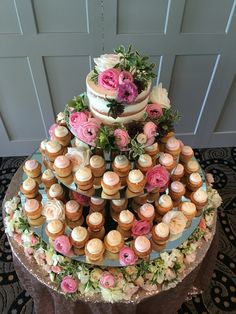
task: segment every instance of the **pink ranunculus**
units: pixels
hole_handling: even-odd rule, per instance
[[[154,138],[155,138],[157,132],[157,128],[156,124],[155,124],[151,121],[148,122],[144,125],[143,132],[147,137],[147,139]]]
[[[84,206],[88,206],[89,204],[90,198],[87,196],[86,196],[74,191],[71,191],[71,197],[72,199],[77,201],[80,204]]]
[[[127,71],[122,71],[121,73],[120,71],[119,78],[119,84],[121,84],[129,82],[133,82],[133,77],[131,73]]]
[[[38,243],[38,239],[33,235],[31,235],[30,238],[30,243],[33,247],[34,246]]]
[[[114,276],[110,273],[108,272],[104,272],[101,277],[99,281],[100,285],[104,288],[113,288],[115,285],[115,280]]]
[[[157,188],[161,189],[167,185],[169,181],[169,173],[164,167],[160,165],[156,165],[156,166],[149,170],[148,171],[146,175],[147,183],[146,188],[148,191],[152,191],[153,189]]]
[[[150,233],[151,227],[150,223],[148,221],[142,220],[138,220],[140,221],[135,220],[132,227],[132,236],[135,237],[142,235],[146,235]]]
[[[51,140],[55,140],[55,133],[54,135],[55,129],[58,125],[59,124],[54,123],[54,124],[50,126],[49,131],[49,135]]]
[[[138,258],[135,254],[134,250],[128,247],[124,247],[120,250],[119,255],[119,260],[121,265],[124,266],[134,265],[138,259]]]
[[[76,128],[77,137],[82,141],[87,144],[94,146],[95,146],[96,141],[98,132],[99,132],[100,124],[97,119],[91,118],[86,122],[81,123],[77,129]]]
[[[109,90],[117,90],[119,82],[119,70],[118,70],[114,68],[110,68],[100,73],[98,77],[98,85],[103,88]]]
[[[120,103],[130,104],[131,103],[135,100],[138,94],[138,90],[135,84],[131,82],[126,82],[122,84],[121,83],[118,87],[118,90],[117,101]]]
[[[69,123],[72,128],[76,130],[80,125],[81,123],[86,122],[87,122],[89,117],[89,114],[86,110],[85,112],[72,112],[70,115],[69,119]]]
[[[64,235],[60,235],[62,236],[57,237],[54,242],[53,244],[56,251],[64,255],[66,255],[70,252],[71,248],[71,244],[69,240],[68,236]]]
[[[59,274],[61,272],[62,268],[61,267],[57,265],[53,265],[52,267],[51,265],[51,270],[55,273]]]
[[[68,293],[72,293],[76,292],[76,291],[78,287],[78,281],[69,276],[65,276],[62,281],[61,284],[61,288],[63,292]]]
[[[118,148],[122,149],[126,148],[130,141],[130,138],[128,132],[125,130],[120,129],[116,129],[113,134],[114,134],[115,138],[115,142],[118,147]]]
[[[158,118],[159,118],[163,115],[163,111],[159,104],[153,103],[155,104],[149,104],[146,109],[146,111],[148,115],[148,117],[153,119]]]
[[[207,229],[206,222],[204,218],[201,218],[199,225],[199,228],[203,230],[204,231],[208,230]]]

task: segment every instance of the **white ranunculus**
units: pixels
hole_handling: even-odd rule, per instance
[[[89,163],[91,153],[90,149],[82,146],[80,147],[78,147],[68,148],[68,152],[67,152],[66,156],[71,160],[73,168],[73,172],[75,172],[80,168],[88,165]]]
[[[116,54],[103,54],[98,58],[94,58],[94,61],[96,65],[95,67],[98,72],[99,73],[111,68],[112,68],[117,64],[120,62],[120,56]]]
[[[170,106],[170,101],[168,97],[168,93],[166,89],[164,88],[162,88],[162,83],[159,84],[154,87],[153,87],[152,91],[151,91],[149,100],[153,103],[156,103],[160,105],[162,107],[160,108],[168,109],[172,106]]]
[[[65,210],[64,206],[62,202],[56,199],[51,199],[53,200],[48,200],[44,206],[42,213],[46,218],[47,221],[57,220],[58,219],[62,221],[66,220],[65,219]]]
[[[5,210],[7,214],[9,214],[13,212],[17,209],[17,203],[12,200],[8,201],[6,201],[5,204]]]

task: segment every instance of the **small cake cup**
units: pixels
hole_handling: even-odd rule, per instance
[[[197,190],[202,186],[203,182],[201,177],[199,173],[195,172],[197,173],[191,173],[187,178],[186,183],[187,187],[190,191],[194,191],[193,192]]]
[[[56,158],[54,162],[54,166],[53,166],[55,171],[58,176],[64,178],[64,177],[68,177],[72,172],[72,164],[70,160],[67,156],[62,155],[57,157]]]
[[[133,247],[135,252],[138,257],[142,259],[147,259],[149,256],[152,250],[152,248],[150,240],[145,236],[139,236],[134,240]]]
[[[171,173],[172,171],[176,166],[176,162],[171,154],[167,153],[160,153],[160,154],[159,158],[158,163],[164,167],[165,167],[166,170]]]
[[[26,198],[30,199],[35,198],[38,194],[38,185],[35,181],[35,180],[31,178],[27,178],[27,179],[23,181],[22,185],[20,187],[20,191],[24,194]]]
[[[86,244],[89,240],[89,234],[86,228],[81,226],[78,226],[74,228],[73,229],[70,236],[70,241],[73,247],[80,249],[85,247]]]
[[[207,203],[208,199],[208,197],[207,192],[200,188],[196,191],[191,193],[190,198],[190,199],[196,206],[197,211],[199,211],[203,209]]]
[[[55,240],[58,236],[63,235],[65,230],[65,226],[62,221],[58,220],[51,220],[47,225],[45,229],[45,231],[47,235],[50,239]]]
[[[38,161],[34,160],[27,160],[24,164],[23,169],[27,176],[33,178],[39,177],[41,174],[41,165]]]
[[[100,212],[104,210],[106,205],[106,200],[102,199],[103,198],[91,197],[90,200],[90,210],[94,212]]]
[[[161,196],[160,197],[155,203],[156,211],[159,215],[163,216],[173,208],[173,204],[172,200],[170,196],[166,194],[165,194]]]
[[[92,239],[97,238],[101,240],[103,240],[103,239],[105,235],[105,230],[104,225],[101,229],[96,231],[92,230],[88,227],[89,238]]]
[[[171,154],[174,158],[174,159],[178,158],[179,155],[181,151],[181,146],[179,140],[178,140],[174,137],[172,137],[168,139],[165,146],[165,152]]]
[[[145,175],[149,169],[151,169],[153,166],[153,162],[151,156],[150,156],[147,154],[142,154],[142,156],[141,154],[135,164],[137,169],[138,169]]]
[[[91,169],[87,167],[83,167],[76,171],[75,176],[75,181],[80,189],[83,191],[87,191],[91,189],[93,187],[94,179]]]
[[[55,128],[54,133],[55,139],[64,147],[65,147],[69,146],[71,139],[71,134],[68,129],[64,126],[63,126],[60,125]]]
[[[47,192],[47,195],[49,199],[51,199],[55,198],[63,202],[65,201],[65,194],[63,189],[61,185],[56,183],[57,184],[53,184]]]
[[[180,157],[181,162],[186,163],[190,160],[191,160],[194,155],[193,149],[189,146],[183,146],[181,150]]]
[[[99,212],[95,212],[88,214],[86,218],[86,222],[89,228],[93,231],[97,231],[101,230],[101,229],[104,225],[105,220],[104,219],[103,215]]]
[[[138,211],[138,216],[141,220],[145,220],[151,223],[152,223],[155,217],[155,209],[153,205],[148,203],[146,203],[142,205]]]
[[[54,160],[59,156],[64,154],[65,149],[58,141],[54,140],[50,141],[49,140],[46,144],[45,151],[47,158],[48,156],[49,161],[54,162]]]
[[[103,255],[105,250],[105,247],[102,241],[99,239],[94,238],[94,239],[89,240],[86,244],[85,249],[85,254],[89,261],[94,262],[95,262],[99,261],[103,259]]]
[[[110,252],[115,254],[119,252],[122,248],[124,245],[124,239],[120,232],[117,230],[112,230],[106,235],[104,239],[104,243],[106,250]]]
[[[65,214],[68,219],[72,221],[76,221],[80,219],[82,215],[82,207],[78,202],[74,200],[69,200],[65,205]]]
[[[171,183],[169,191],[169,195],[171,196],[172,200],[177,200],[181,199],[182,195],[183,197],[185,193],[185,188],[183,184],[184,183],[182,183],[178,181],[175,181]]]
[[[127,180],[127,184],[130,191],[134,193],[141,193],[144,189],[146,183],[146,179],[142,172],[141,171],[137,169],[138,170],[131,170],[129,173]]]
[[[153,158],[151,159],[156,159],[157,155],[159,151],[158,143],[154,143],[154,144],[150,146],[146,146],[144,149],[146,154],[147,154]]]
[[[117,194],[121,186],[121,182],[119,177],[117,173],[110,171],[106,171],[108,172],[105,172],[101,181],[102,188],[105,194],[109,195],[110,196]]]
[[[184,215],[187,219],[188,221],[186,227],[190,227],[191,225],[192,220],[196,215],[197,214],[196,205],[194,203],[187,201],[183,202],[181,202],[180,206],[179,204],[179,209]]]
[[[182,164],[178,163],[174,169],[173,169],[170,177],[171,179],[171,181],[177,181],[181,180],[181,177],[182,179],[185,173],[184,170],[184,166]]]
[[[90,168],[92,172],[94,177],[102,177],[104,173],[106,170],[106,165],[105,161],[103,157],[98,155],[95,155],[90,158]]]
[[[112,199],[110,205],[113,211],[117,213],[119,213],[123,210],[127,209],[128,204],[128,200],[124,198],[123,199],[113,200]]]
[[[129,230],[131,229],[135,219],[134,214],[128,210],[124,210],[120,212],[118,219],[118,225],[119,225],[121,229],[125,230]]]
[[[48,189],[54,184],[57,183],[57,180],[53,173],[51,169],[47,169],[43,172],[41,180],[47,190]]]
[[[199,172],[200,168],[199,163],[195,160],[189,160],[184,166],[185,170],[185,174],[188,176],[192,174],[191,173]]]
[[[168,224],[161,222],[154,226],[153,225],[152,232],[152,239],[154,243],[160,246],[165,246],[168,241],[170,236],[170,232]]]
[[[42,212],[42,204],[38,201],[35,199],[30,199],[26,201],[24,208],[25,212],[27,216],[28,217],[32,219],[36,219],[40,217]]]
[[[129,172],[131,168],[130,162],[129,161],[125,155],[117,155],[114,160],[112,164],[112,168],[114,172],[118,174],[120,178],[125,178],[127,177]],[[126,184],[126,182],[121,182],[124,184]]]

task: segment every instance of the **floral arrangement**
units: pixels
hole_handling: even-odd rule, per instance
[[[135,265],[137,258],[131,248],[125,246],[119,253],[121,263],[125,267],[113,268],[88,265],[69,259],[71,246],[67,236],[60,236],[54,242],[54,246],[45,244],[39,237],[34,234],[25,217],[18,196],[4,203],[5,207],[6,216],[4,220],[7,234],[15,239],[19,244],[23,246],[25,254],[30,258],[34,258],[38,265],[42,267],[48,274],[50,278],[68,298],[75,299],[81,296],[101,296],[106,302],[113,302],[121,300],[130,300],[140,288],[149,291],[155,291],[159,288],[166,289],[173,287],[181,280],[183,272],[196,258],[196,251],[203,241],[208,241],[212,236],[211,231],[215,210],[221,203],[221,199],[218,192],[208,185],[208,202],[203,213],[203,216],[198,227],[190,237],[179,247],[175,249],[170,253],[165,252],[160,254],[160,258],[149,262],[143,261],[139,264]],[[150,231],[147,225],[137,222],[132,229],[133,234],[147,233]]]

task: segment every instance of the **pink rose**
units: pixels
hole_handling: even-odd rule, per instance
[[[98,77],[98,85],[103,88],[109,90],[115,90],[118,88],[119,76],[119,72],[118,70],[114,68],[110,68],[100,73]]]
[[[66,255],[70,252],[71,248],[71,244],[69,240],[68,236],[64,235],[60,235],[62,236],[57,237],[54,242],[53,244],[56,251],[64,255]]]
[[[33,235],[31,235],[30,238],[30,243],[33,247],[34,246],[38,243],[38,239]]]
[[[150,121],[148,122],[144,125],[143,132],[147,137],[147,139],[154,138],[155,138],[157,131],[157,127],[155,123],[154,125],[154,123]]]
[[[89,114],[86,110],[86,112],[72,112],[70,115],[69,119],[69,123],[72,128],[76,130],[80,125],[81,123],[89,121],[88,120]]]
[[[74,191],[71,191],[71,197],[72,199],[77,201],[80,204],[84,206],[88,206],[89,204],[90,198],[87,196],[86,196]]]
[[[133,77],[131,73],[127,71],[124,71],[120,72],[119,76],[118,80],[119,78],[119,84],[121,84],[129,82],[133,82]]]
[[[133,103],[136,98],[138,94],[138,90],[135,84],[131,82],[126,82],[118,86],[118,91],[117,100],[119,103],[123,103],[128,104]]]
[[[146,235],[150,233],[151,227],[150,223],[148,221],[142,220],[138,220],[140,221],[135,220],[132,227],[132,236],[135,237],[142,235]]]
[[[108,272],[104,272],[101,277],[99,281],[100,285],[104,288],[113,288],[115,285],[115,280],[114,276],[110,273]]]
[[[120,129],[116,129],[114,132],[115,140],[115,142],[119,149],[123,149],[126,148],[130,141],[129,135],[127,131],[125,130]]]
[[[60,266],[54,265],[52,267],[51,265],[51,270],[55,273],[59,274],[61,272],[62,268]]]
[[[199,225],[199,228],[204,231],[208,230],[207,229],[206,222],[204,218],[201,218]]]
[[[148,115],[149,118],[154,118],[152,119],[159,118],[163,115],[163,111],[159,104],[153,103],[155,104],[149,104],[146,109],[146,111]]]
[[[169,174],[167,170],[162,166],[160,165],[156,165],[158,166],[155,166],[151,169],[147,171],[146,177],[147,181],[146,189],[149,191],[151,191],[156,188],[158,188],[160,189],[164,187],[168,184],[169,180]]]
[[[76,130],[77,136],[79,139],[87,144],[94,146],[95,146],[98,132],[99,132],[100,124],[96,119],[92,118],[91,118],[86,122],[84,122],[80,124]]]
[[[119,255],[119,260],[121,265],[124,266],[134,265],[138,259],[138,258],[135,254],[134,250],[128,247],[124,247],[120,250]]]
[[[72,293],[76,292],[76,291],[78,287],[78,281],[69,276],[65,276],[62,281],[61,284],[61,288],[63,292],[68,293]]]
[[[51,126],[49,129],[49,133],[50,137],[51,140],[55,140],[55,133],[54,135],[55,129],[55,128],[59,125],[55,123],[52,125]]]

